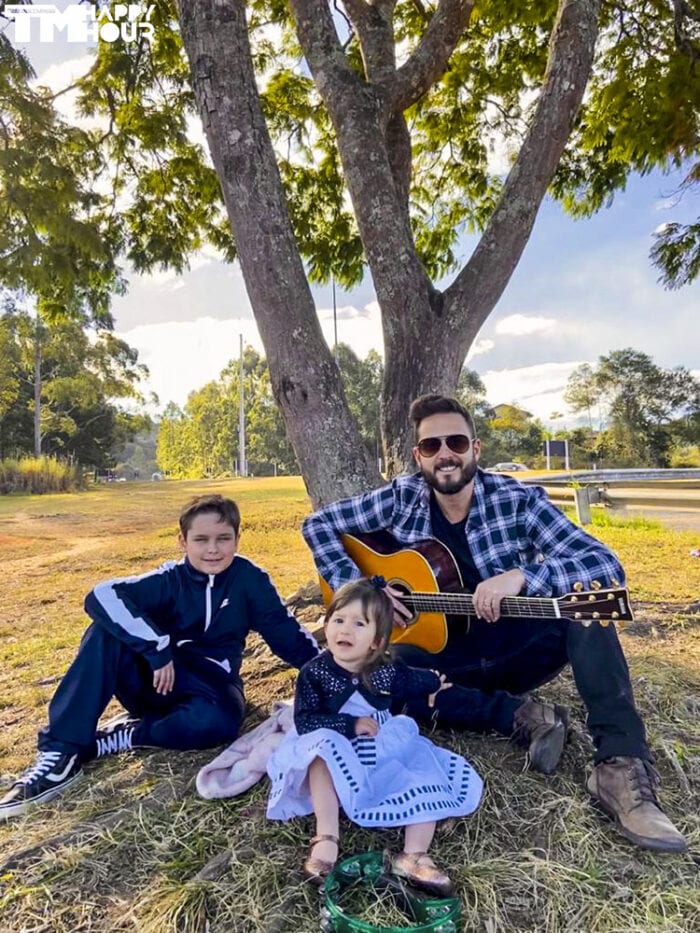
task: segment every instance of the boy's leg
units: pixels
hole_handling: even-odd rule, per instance
[[[130,693],[119,686],[116,692],[117,699],[132,713],[141,718],[133,725],[130,744],[134,747],[145,746],[187,750],[208,748],[234,740],[238,735],[245,712],[245,699],[240,687],[219,676],[213,664],[206,662],[206,668],[199,662],[196,672],[185,659],[175,657],[175,681],[173,690],[164,696],[156,693],[151,684],[141,693]]]
[[[87,758],[93,757],[94,739],[98,720],[111,699],[117,694],[119,686],[128,684],[128,695],[135,697],[148,689],[152,676],[147,664],[137,655],[104,629],[93,623],[85,632],[76,657],[61,681],[49,704],[48,725],[39,732],[38,746],[41,751],[59,751]]]
[[[128,651],[112,636],[92,624],[83,637],[77,656],[62,679],[49,706],[49,724],[39,734],[39,752],[35,763],[24,772],[0,801],[0,819],[6,819],[20,814],[34,804],[48,801],[65,790],[82,776],[82,760],[92,756],[96,722],[114,693],[119,676],[130,670],[130,677],[136,676],[133,660]]]

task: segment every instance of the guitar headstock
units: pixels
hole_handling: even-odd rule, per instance
[[[561,597],[556,600],[563,617],[571,620],[580,622],[586,627],[590,626],[593,621],[599,621],[601,625],[606,626],[613,622],[628,622],[634,619],[627,590],[618,586],[606,588],[596,581],[592,581],[592,590],[584,592],[582,584],[575,584],[574,592]]]

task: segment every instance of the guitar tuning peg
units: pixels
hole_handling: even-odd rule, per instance
[[[599,624],[603,627],[607,628],[610,624],[610,620],[608,619],[601,619]]]
[[[619,588],[621,584],[617,578],[613,577],[612,579],[611,577],[611,586],[617,588]]]
[[[582,582],[578,581],[573,584],[573,590],[577,592],[581,592],[584,588]]]
[[[597,580],[592,580],[591,583],[591,588],[596,591],[601,589],[601,583]]]
[[[586,628],[590,627],[592,624],[593,619],[584,619],[586,620],[582,620],[581,624]]]

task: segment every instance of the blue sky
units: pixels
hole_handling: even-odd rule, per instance
[[[551,199],[544,202],[525,253],[498,305],[482,329],[468,357],[468,364],[484,378],[490,403],[515,402],[547,422],[552,412],[568,412],[560,394],[571,371],[582,362],[595,362],[600,355],[628,346],[649,354],[659,365],[700,369],[696,320],[700,303],[700,282],[675,293],[662,289],[648,257],[653,231],[666,220],[692,220],[699,214],[698,196],[677,197],[681,174],[654,173],[644,178],[633,177],[609,207],[590,219],[575,222]],[[206,251],[192,260],[191,270],[183,276],[168,272],[147,276],[130,275],[129,294],[115,299],[113,308],[117,332],[137,349],[151,372],[149,387],[158,394],[162,407],[170,400],[183,404],[189,392],[215,377],[238,351],[239,335],[262,350],[239,268],[223,264]],[[363,357],[371,347],[382,351],[378,308],[369,277],[352,293],[337,292],[338,337]],[[60,37],[52,44],[33,43],[28,50],[42,83],[61,88],[89,67],[84,47],[67,44]],[[331,288],[313,289],[326,340],[333,342],[333,324]],[[69,114],[72,104],[70,94],[58,99]],[[474,248],[475,237],[464,242],[465,256]]]

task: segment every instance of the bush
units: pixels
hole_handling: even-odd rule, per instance
[[[700,445],[688,445],[673,449],[671,453],[670,466],[676,468],[691,468],[700,467]]]
[[[0,494],[16,493],[35,494],[72,491],[84,487],[82,468],[78,465],[65,462],[52,457],[25,457],[18,459],[9,459],[0,461]]]

